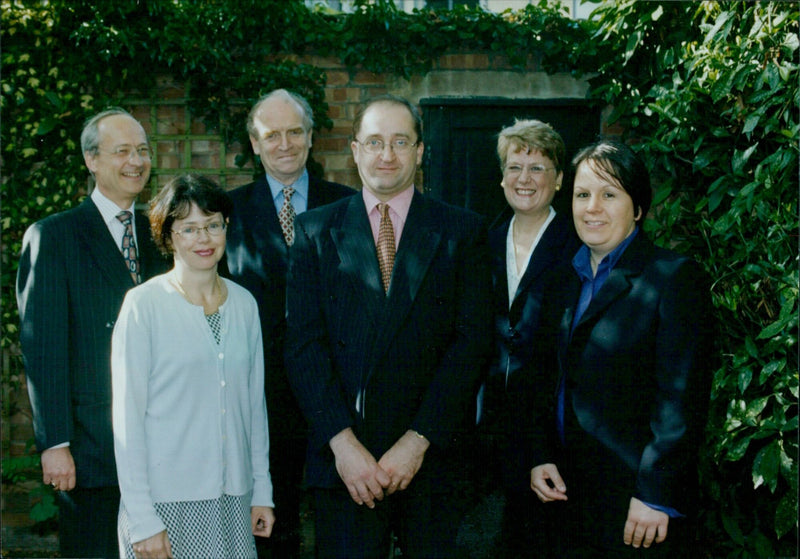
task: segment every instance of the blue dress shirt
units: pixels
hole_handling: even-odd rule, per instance
[[[276,179],[267,174],[266,177],[277,212],[279,213],[284,201],[283,190],[285,186],[290,186],[295,189],[291,199],[291,203],[295,211],[295,215],[299,215],[307,210],[308,206],[309,188],[309,176],[307,170],[304,170],[301,176],[295,182],[290,185],[285,185],[281,183]]]

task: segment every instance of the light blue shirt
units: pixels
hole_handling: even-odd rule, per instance
[[[304,169],[303,173],[295,182],[290,185],[285,185],[280,182],[268,174],[266,176],[277,213],[279,213],[284,203],[283,189],[287,186],[294,188],[294,192],[291,199],[291,203],[295,211],[295,214],[298,215],[306,211],[308,207],[309,187],[309,176],[307,170]]]

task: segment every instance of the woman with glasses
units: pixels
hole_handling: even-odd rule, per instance
[[[150,203],[150,219],[154,240],[164,254],[172,254],[175,267],[128,292],[114,328],[112,349],[113,422],[118,478],[122,497],[118,525],[121,557],[147,559],[171,557],[248,558],[257,556],[253,535],[269,536],[274,522],[272,492],[268,460],[268,438],[261,334],[256,302],[245,289],[217,275],[217,266],[225,251],[226,225],[233,205],[227,194],[210,179],[186,174],[170,181]]]
[[[498,220],[499,224],[490,231],[490,246],[492,257],[496,351],[479,403],[479,430],[487,454],[495,457],[491,485],[497,481],[504,487],[506,500],[501,543],[503,556],[527,556],[542,533],[535,514],[541,507],[530,490],[530,461],[528,436],[533,425],[529,415],[543,412],[533,343],[539,324],[540,309],[544,296],[543,281],[548,271],[571,257],[577,249],[579,242],[568,217],[556,212],[551,204],[562,183],[564,175],[565,146],[559,134],[547,124],[537,120],[517,120],[513,125],[503,129],[498,136],[497,150],[503,175],[501,183],[509,208]]]

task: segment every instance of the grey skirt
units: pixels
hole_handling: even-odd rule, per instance
[[[217,499],[196,501],[157,503],[153,506],[166,527],[174,559],[256,559],[255,541],[251,529],[250,511],[251,493],[241,496],[232,496],[224,495]],[[121,503],[118,518],[118,533],[120,549],[120,557],[127,559],[135,559],[129,532],[128,512]]]

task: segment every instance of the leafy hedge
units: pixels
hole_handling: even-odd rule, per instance
[[[616,112],[659,179],[653,218],[647,224],[652,236],[700,259],[714,280],[713,297],[718,319],[721,364],[714,376],[706,461],[702,473],[707,496],[705,524],[725,542],[718,550],[761,556],[797,554],[798,399],[797,336],[798,330],[798,106],[798,4],[760,3],[655,3],[626,1],[604,6],[599,12],[598,43],[620,45],[617,55],[599,61],[600,76],[593,82],[593,94],[616,106]]]
[[[532,53],[545,70],[592,74],[590,95],[598,104],[614,106],[611,118],[622,123],[628,137],[650,164],[657,188],[654,208],[646,226],[657,242],[697,256],[714,279],[713,296],[719,327],[719,368],[715,371],[705,460],[701,473],[704,489],[704,548],[709,556],[795,556],[797,536],[798,139],[798,12],[796,3],[614,1],[603,4],[591,22],[574,22],[546,2],[497,15],[473,8],[403,13],[388,0],[360,1],[350,16],[306,8],[301,1],[196,2],[164,0],[144,2],[2,1],[2,117],[0,139],[3,166],[2,267],[2,352],[17,356],[17,320],[12,287],[22,232],[34,220],[76,204],[85,193],[85,172],[76,136],[84,118],[107,105],[149,93],[157,75],[170,75],[189,86],[192,110],[231,141],[240,133],[245,109],[260,91],[283,86],[298,89],[310,98],[319,125],[329,128],[322,70],[278,55],[310,53],[338,58],[350,68],[409,77],[429,71],[435,58],[454,48],[501,55],[521,70]],[[18,366],[3,369],[3,419],[13,412]],[[4,462],[3,470],[20,479],[20,462]],[[39,519],[53,513],[39,507]]]

